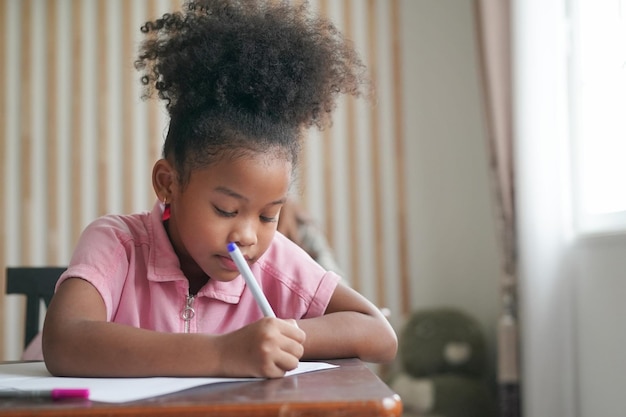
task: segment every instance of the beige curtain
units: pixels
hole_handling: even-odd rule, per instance
[[[517,259],[513,143],[511,48],[511,21],[510,17],[511,5],[510,0],[474,0],[479,55],[478,60],[482,84],[485,121],[487,135],[491,176],[497,216],[499,237],[502,250],[502,272],[501,287],[502,307],[498,323],[498,365],[497,373],[499,402],[499,416],[504,417],[521,416],[520,403],[520,372],[519,330],[517,308]]]

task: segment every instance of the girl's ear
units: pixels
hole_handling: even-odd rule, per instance
[[[155,164],[153,168],[152,177],[153,187],[155,191],[157,198],[164,203],[169,203],[171,202],[175,184],[176,172],[170,163],[165,159],[159,159]]]

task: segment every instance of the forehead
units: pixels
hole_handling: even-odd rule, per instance
[[[268,201],[283,198],[288,192],[292,176],[292,164],[288,159],[277,157],[272,153],[248,153],[244,155],[227,157],[204,168],[191,171],[188,187],[192,192],[210,191],[220,188],[227,188],[249,198],[261,198],[265,196]]]

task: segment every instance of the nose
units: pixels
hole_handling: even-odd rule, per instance
[[[255,245],[257,242],[257,236],[256,223],[252,220],[247,219],[243,219],[237,222],[235,226],[231,232],[229,237],[229,241],[234,242],[239,246],[242,247]]]

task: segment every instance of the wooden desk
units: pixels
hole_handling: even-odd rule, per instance
[[[356,359],[326,361],[337,364],[339,368],[297,375],[280,379],[244,382],[236,382],[203,386],[171,394],[123,404],[113,404],[71,400],[67,401],[0,399],[0,416],[6,417],[41,416],[71,417],[80,416],[130,416],[163,417],[210,416],[263,417],[275,416],[286,417],[334,416],[351,417],[392,417],[401,415],[402,409],[401,399],[364,364]]]

